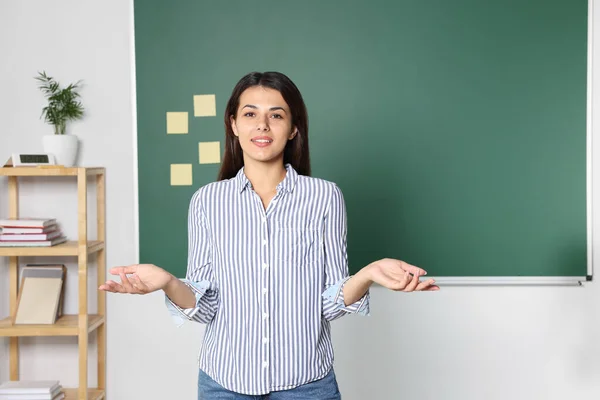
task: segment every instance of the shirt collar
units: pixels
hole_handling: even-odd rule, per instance
[[[277,186],[277,191],[282,190],[292,192],[296,184],[298,178],[298,174],[290,163],[285,164],[286,171],[286,175],[284,179]],[[238,192],[242,192],[248,187],[252,187],[251,183],[247,177],[244,172],[244,166],[238,172],[235,177],[237,184]]]

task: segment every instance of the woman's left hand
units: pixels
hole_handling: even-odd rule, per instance
[[[433,291],[441,289],[435,283],[434,279],[429,279],[425,281],[420,281],[420,277],[426,274],[426,271],[422,269],[400,260],[386,258],[374,262],[369,266],[370,270],[370,279],[374,282],[391,290],[408,292],[417,291]]]

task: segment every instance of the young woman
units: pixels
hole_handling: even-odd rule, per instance
[[[225,110],[225,152],[218,180],[198,189],[191,198],[188,221],[188,261],[186,279],[179,279],[154,264],[142,264],[111,268],[110,273],[120,277],[121,283],[109,280],[99,288],[110,292],[142,294],[163,290],[168,308],[178,323],[190,320],[207,324],[201,353],[198,386],[199,399],[299,399],[332,400],[341,398],[334,374],[330,322],[349,313],[369,315],[369,289],[373,282],[395,291],[439,290],[432,280],[420,281],[426,271],[399,260],[383,259],[372,262],[350,278],[347,263],[346,240],[346,210],[342,193],[336,184],[310,176],[307,111],[299,90],[287,76],[276,72],[253,72],[243,77],[234,88]]]

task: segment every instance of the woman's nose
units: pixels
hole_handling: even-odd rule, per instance
[[[267,131],[269,130],[268,119],[266,116],[258,119],[257,129],[260,131]]]

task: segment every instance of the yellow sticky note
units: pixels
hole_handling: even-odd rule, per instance
[[[167,128],[167,134],[188,134],[188,112],[166,112]]]
[[[220,163],[220,142],[199,142],[199,164],[205,164]]]
[[[194,117],[216,116],[216,99],[214,94],[209,95],[196,95],[193,97],[194,101]]]
[[[171,173],[170,180],[172,186],[186,186],[192,185],[192,164],[171,164],[170,167],[171,168],[170,173]]]

